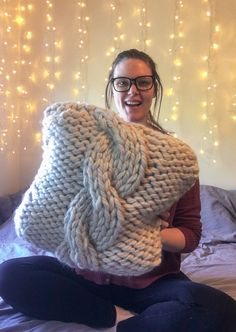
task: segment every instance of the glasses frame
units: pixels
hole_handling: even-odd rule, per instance
[[[128,92],[133,84],[134,84],[137,89],[137,90],[142,91],[146,91],[150,90],[154,86],[154,82],[155,78],[153,75],[142,75],[144,76],[139,76],[132,79],[127,77],[121,76],[113,78],[111,80],[112,85],[115,91],[120,92]],[[147,78],[145,77],[152,78],[152,83],[151,87],[150,87],[146,89],[140,89],[137,85],[137,79],[143,78]],[[116,79],[127,79],[129,82],[129,87],[125,90],[119,91],[121,90],[117,90],[114,84],[114,83]]]

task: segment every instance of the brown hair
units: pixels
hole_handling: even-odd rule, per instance
[[[167,133],[167,131],[158,123],[163,95],[163,88],[159,74],[157,72],[156,65],[152,58],[147,54],[143,52],[136,49],[130,49],[121,52],[117,55],[112,64],[112,67],[109,73],[108,80],[105,91],[105,106],[110,109],[113,97],[112,86],[112,80],[116,66],[125,59],[138,59],[144,61],[150,68],[152,72],[152,76],[154,77],[154,91],[155,99],[153,112],[149,111],[149,118],[148,120],[151,125],[163,133]],[[158,109],[157,106],[158,101],[159,103]]]

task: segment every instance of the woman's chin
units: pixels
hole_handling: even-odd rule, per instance
[[[128,119],[129,122],[138,123],[145,124],[146,122],[146,118],[144,118],[140,116],[130,116]]]
[[[138,112],[128,112],[127,115],[127,121],[132,122],[140,123],[145,122],[145,120],[143,116]]]

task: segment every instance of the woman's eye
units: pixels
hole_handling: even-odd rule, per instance
[[[150,83],[150,81],[146,80],[139,80],[138,84],[141,86],[148,86]]]
[[[124,80],[119,80],[117,83],[117,85],[121,87],[128,86],[129,82],[128,84],[128,81]]]

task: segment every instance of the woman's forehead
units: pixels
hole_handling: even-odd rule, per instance
[[[152,75],[152,73],[151,69],[148,64],[144,61],[140,59],[137,59],[132,58],[128,59],[124,59],[118,63],[114,70],[114,77],[119,76],[126,76],[130,77],[135,76],[133,77],[139,76]]]

